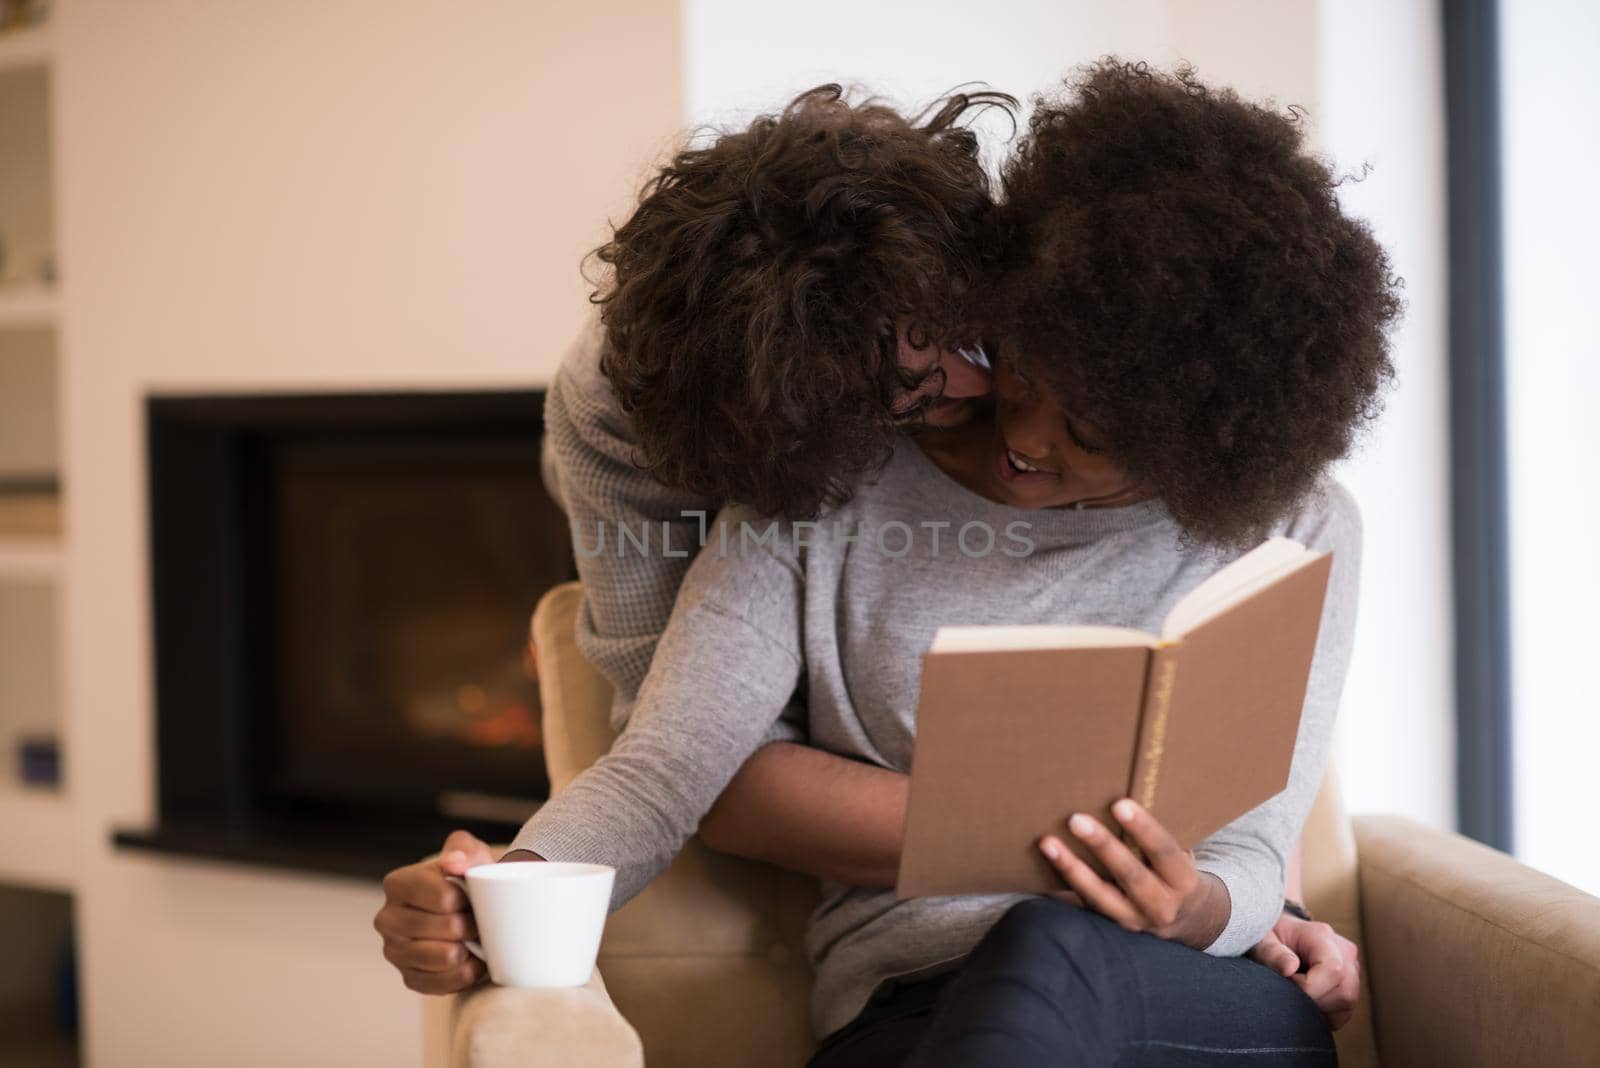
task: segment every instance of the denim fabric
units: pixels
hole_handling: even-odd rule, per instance
[[[855,1020],[826,1039],[811,1062],[812,1068],[1007,1066],[1098,1066],[1335,1065],[1337,1061],[1329,1029],[1313,1002],[1290,981],[1246,958],[1218,958],[1151,935],[1129,933],[1099,915],[1045,898],[1035,898],[1012,907],[982,940],[958,972],[912,983],[884,982]]]

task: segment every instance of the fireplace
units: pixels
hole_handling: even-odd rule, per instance
[[[377,395],[159,396],[147,400],[159,807],[157,827],[116,832],[119,845],[372,876],[437,848],[448,828],[462,826],[503,841],[547,794],[528,620],[540,595],[574,575],[567,525],[539,479],[542,393],[524,392]]]

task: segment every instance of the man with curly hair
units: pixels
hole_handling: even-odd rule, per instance
[[[977,346],[971,300],[997,263],[999,226],[989,180],[966,120],[984,108],[1014,109],[1015,99],[992,91],[949,95],[913,119],[872,100],[852,101],[834,84],[801,93],[785,109],[677,152],[644,188],[636,208],[594,256],[604,268],[594,300],[601,314],[567,352],[545,400],[545,481],[569,515],[584,594],[576,635],[579,648],[614,686],[613,724],[624,725],[710,517],[728,501],[748,502],[763,512],[804,520],[847,499],[858,477],[882,465],[901,431],[960,424],[992,389],[988,361]],[[434,923],[419,905],[453,893],[434,864],[397,870],[380,921],[388,954],[412,988],[438,994],[469,985],[483,973],[439,966],[457,957],[462,919]],[[813,775],[815,750],[792,744],[765,751],[761,764],[789,781]],[[486,846],[462,831],[445,843],[452,867],[487,858]],[[734,811],[789,811],[786,799],[754,782]],[[800,706],[773,727],[769,740],[805,741]]]
[[[997,417],[891,444],[852,499],[823,491],[832,523],[749,554],[702,553],[694,562],[631,725],[613,750],[524,826],[511,859],[596,860],[618,866],[619,900],[640,888],[698,826],[710,842],[759,842],[735,851],[790,863],[796,837],[741,838],[737,814],[701,818],[753,750],[773,737],[795,685],[805,684],[815,757],[850,784],[780,768],[759,785],[766,793],[823,795],[843,846],[800,838],[816,855],[793,865],[829,878],[811,934],[818,1033],[829,1034],[817,1064],[896,1063],[914,1049],[917,1063],[1106,1063],[1132,1051],[1299,1062],[1332,1054],[1308,975],[1297,985],[1235,956],[1261,941],[1279,921],[1286,861],[1319,780],[1348,652],[1360,540],[1353,503],[1325,474],[1374,407],[1388,368],[1385,336],[1398,308],[1381,248],[1338,208],[1328,170],[1299,151],[1298,131],[1283,117],[1178,77],[1109,62],[1088,72],[1063,102],[1043,102],[1006,177],[1006,261],[992,296],[992,333],[1002,357]],[[1108,621],[1150,627],[1178,599],[1264,531],[1282,531],[1335,554],[1335,569],[1289,790],[1182,855],[1150,814],[1129,809],[1123,826],[1145,851],[1139,858],[1092,822],[1072,825],[1116,877],[1104,881],[1049,838],[1044,843],[1077,904],[999,896],[895,902],[892,894],[920,655],[940,622]],[[957,515],[999,530],[1025,518],[1038,533],[1028,555],[940,553],[938,538],[895,556],[858,550],[850,528],[948,526]],[[694,385],[660,369],[637,380],[638,399]],[[473,965],[456,960],[422,972],[463,986]],[[905,320],[918,327],[914,310],[879,320],[882,354]],[[733,505],[718,520],[724,530],[771,511]],[[781,404],[797,387],[774,375],[757,392]],[[661,417],[687,421],[703,411],[686,395]],[[888,384],[878,400],[893,418],[903,398]]]
[[[900,429],[960,423],[991,387],[986,362],[974,349],[972,295],[996,262],[996,211],[975,135],[961,121],[986,107],[1012,108],[1016,101],[1000,93],[955,94],[930,106],[920,123],[874,101],[851,102],[836,84],[802,93],[781,112],[677,153],[646,186],[636,209],[595,256],[608,269],[596,294],[601,330],[582,339],[564,361],[546,400],[547,472],[570,518],[585,595],[577,632],[579,647],[616,687],[615,724],[623,724],[708,518],[728,500],[746,503],[765,513],[803,520],[847,499],[858,477],[881,465]]]

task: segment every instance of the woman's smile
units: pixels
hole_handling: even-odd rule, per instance
[[[1019,485],[1033,485],[1060,480],[1060,473],[1045,467],[1041,461],[1029,457],[1008,446],[1002,434],[996,433],[995,471],[1001,482],[1008,486]]]

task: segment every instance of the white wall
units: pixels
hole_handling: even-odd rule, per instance
[[[403,989],[369,924],[382,896],[376,884],[134,854],[109,846],[112,827],[149,825],[155,812],[141,398],[152,390],[459,388],[535,384],[545,377],[587,310],[577,259],[603,236],[606,210],[628,200],[640,169],[680,124],[678,18],[675,0],[601,0],[558,6],[484,0],[444,7],[424,0],[361,3],[57,0],[57,139],[62,268],[67,554],[67,779],[81,815],[78,913],[89,1065],[414,1065],[420,1061],[418,998]]]
[[[1521,858],[1593,893],[1600,893],[1600,853],[1593,849],[1593,818],[1600,809],[1600,779],[1593,766],[1600,747],[1600,703],[1594,688],[1593,620],[1600,597],[1600,566],[1593,547],[1600,524],[1600,417],[1600,337],[1593,314],[1600,291],[1600,210],[1594,191],[1600,164],[1600,91],[1593,74],[1600,51],[1600,7],[1581,0],[1501,4],[1504,180],[1514,719],[1515,849]]]
[[[1322,143],[1342,171],[1372,170],[1363,181],[1347,183],[1340,196],[1349,211],[1369,220],[1405,282],[1406,315],[1392,347],[1398,378],[1383,419],[1341,476],[1363,506],[1365,536],[1360,616],[1336,753],[1351,807],[1405,813],[1439,826],[1454,827],[1454,709],[1446,355],[1446,278],[1442,58],[1437,4],[1426,0],[1329,0],[1321,5]]]
[[[1231,85],[1246,95],[1310,108],[1312,137],[1346,170],[1372,162],[1374,174],[1344,193],[1350,210],[1371,220],[1408,283],[1409,314],[1394,348],[1401,378],[1379,430],[1341,474],[1362,504],[1366,530],[1361,620],[1339,728],[1338,759],[1351,807],[1404,812],[1445,827],[1453,823],[1453,741],[1444,371],[1442,97],[1436,6],[1424,2],[1226,0],[1043,3],[1036,0],[995,0],[977,9],[963,0],[869,5],[829,0],[778,9],[727,0],[685,0],[685,103],[690,121],[727,123],[777,106],[797,91],[826,80],[861,81],[904,106],[922,103],[963,81],[981,80],[1023,98],[1054,87],[1070,68],[1109,52],[1166,66],[1188,59],[1208,81]],[[992,139],[1008,131],[991,123],[981,128]],[[1008,148],[991,140],[991,159]]]
[[[1041,3],[1036,0],[997,0],[980,8],[961,0],[862,4],[851,0],[816,0],[803,4],[755,4],[734,0],[684,0],[685,114],[691,123],[731,124],[780,106],[799,91],[830,80],[862,86],[905,109],[919,107],[961,83],[980,82],[1023,99],[1056,83],[1070,66],[1115,50],[1130,55],[1170,56],[1171,21],[1166,0],[1091,3]],[[1009,133],[1009,124],[999,124],[999,135]],[[981,127],[994,135],[996,126]]]
[[[799,5],[755,4],[730,0],[684,0],[685,107],[690,123],[731,123],[777,107],[799,91],[829,80],[862,85],[904,107],[923,104],[962,83],[982,82],[1025,100],[1055,88],[1072,67],[1110,53],[1170,66],[1181,58],[1198,64],[1202,76],[1237,86],[1242,91],[1308,105],[1316,91],[1315,4],[1310,0],[1084,0],[1050,3],[1033,0],[998,0],[978,6],[959,0],[865,4],[848,0],[819,0]],[[1009,125],[981,127],[991,135],[1007,133]],[[1006,146],[993,144],[991,158]]]

